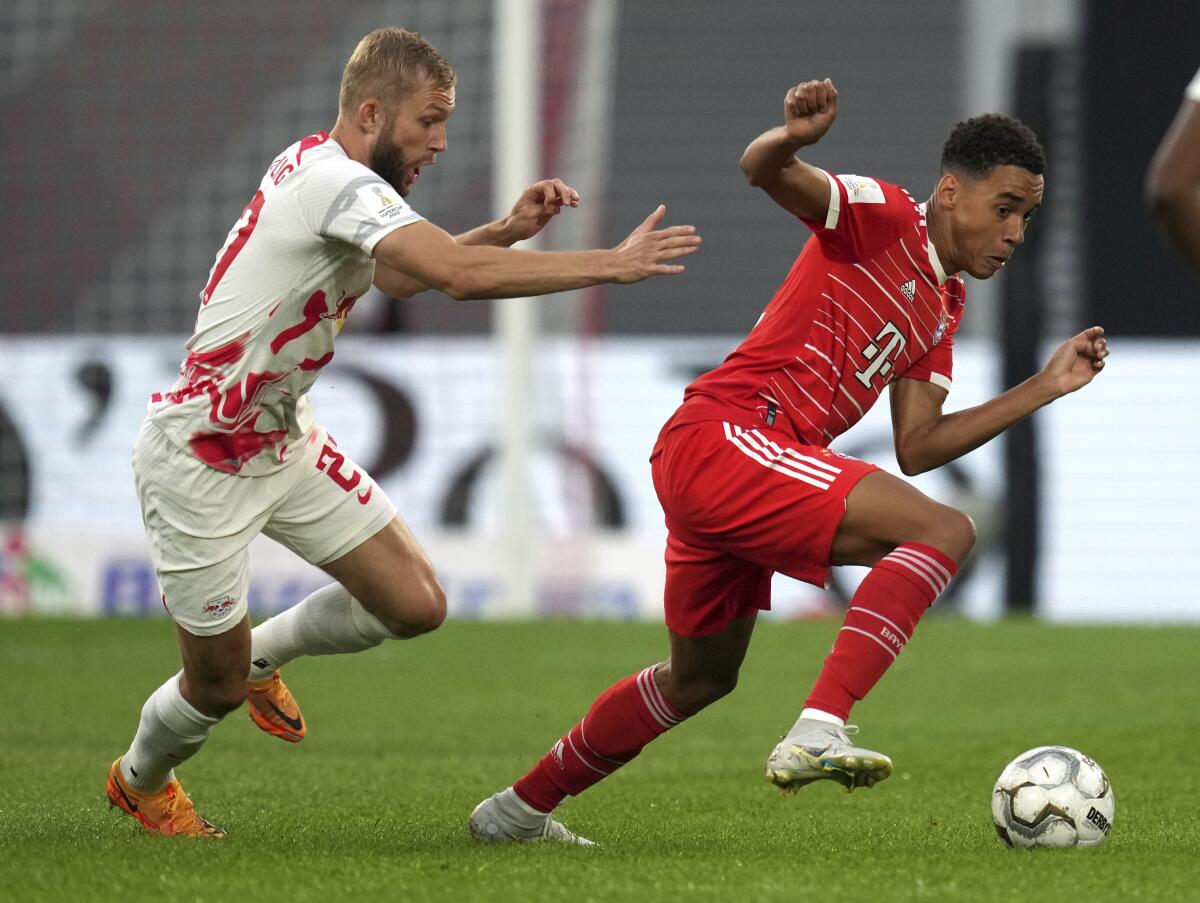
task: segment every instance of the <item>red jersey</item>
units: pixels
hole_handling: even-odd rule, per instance
[[[790,434],[805,445],[825,446],[860,420],[890,382],[902,377],[926,380],[948,389],[951,385],[953,336],[962,317],[966,289],[961,277],[947,275],[928,236],[924,204],[917,204],[903,188],[870,178],[826,173],[832,190],[828,213],[824,223],[805,221],[814,234],[805,244],[786,278],[745,340],[716,368],[689,385],[672,425],[709,420],[744,421],[748,414],[757,422]]]

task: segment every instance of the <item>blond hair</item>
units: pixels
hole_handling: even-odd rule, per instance
[[[339,109],[349,112],[369,98],[378,97],[387,107],[394,105],[414,90],[423,78],[429,78],[439,87],[449,89],[456,84],[456,74],[442,56],[419,34],[397,27],[388,27],[375,30],[361,39],[344,68],[339,97]]]

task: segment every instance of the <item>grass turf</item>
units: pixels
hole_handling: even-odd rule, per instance
[[[228,718],[180,776],[203,813],[230,833],[219,843],[153,838],[103,801],[105,768],[128,746],[144,698],[177,666],[172,629],[166,621],[0,621],[0,900],[498,900],[821,900],[1187,900],[1200,894],[1200,828],[1198,629],[1051,628],[1024,620],[985,626],[931,618],[881,685],[855,712],[864,744],[892,754],[897,773],[881,786],[849,795],[830,782],[781,798],[761,777],[766,754],[792,721],[838,625],[832,622],[760,624],[735,694],[657,741],[633,764],[559,810],[565,823],[601,844],[593,850],[546,845],[486,848],[471,841],[464,822],[475,802],[521,775],[611,682],[666,654],[663,629],[652,625],[579,622],[448,623],[436,635],[354,656],[310,659],[290,665],[286,675],[309,720],[309,737],[296,747],[261,734],[241,711]],[[1051,743],[1080,747],[1105,766],[1118,797],[1113,834],[1099,850],[1012,851],[998,843],[990,823],[989,794],[1004,763],[1026,748]]]

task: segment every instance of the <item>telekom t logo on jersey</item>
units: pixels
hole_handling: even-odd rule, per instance
[[[863,370],[854,372],[856,377],[864,387],[870,388],[873,378],[878,374],[885,377],[892,369],[892,362],[904,349],[907,340],[895,324],[889,321],[884,326],[872,342],[867,344],[862,353],[872,363]]]

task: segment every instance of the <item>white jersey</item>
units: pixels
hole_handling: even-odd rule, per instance
[[[1189,84],[1185,92],[1185,96],[1190,100],[1195,102],[1200,103],[1200,71],[1197,72],[1193,79]]]
[[[306,395],[322,367],[334,357],[333,342],[357,298],[372,285],[375,265],[371,255],[378,241],[396,229],[422,219],[400,197],[398,192],[369,168],[352,160],[324,131],[293,144],[275,159],[220,251],[200,297],[201,306],[178,381],[170,391],[152,396],[147,417],[178,445],[218,470],[252,476],[274,472],[295,461],[315,421]]]

